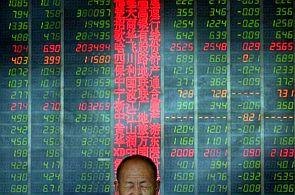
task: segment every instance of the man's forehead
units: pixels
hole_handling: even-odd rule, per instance
[[[138,159],[133,159],[128,161],[124,164],[123,169],[126,168],[124,169],[129,168],[129,169],[132,168],[137,168],[141,167],[140,168],[142,167],[146,169],[152,169],[150,165],[146,162],[142,160]]]
[[[153,171],[149,164],[143,161],[139,160],[131,160],[127,162],[126,162],[122,168],[122,170],[121,174],[125,176],[133,178],[138,177],[149,177],[153,176]]]

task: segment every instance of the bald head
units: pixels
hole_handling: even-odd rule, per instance
[[[131,163],[131,164],[135,163],[135,164],[140,162],[145,163],[150,170],[153,174],[153,177],[156,181],[157,177],[157,168],[153,161],[149,158],[145,156],[139,155],[134,155],[124,158],[118,167],[117,170],[116,176],[118,181],[120,180],[120,177],[122,170],[126,164]]]
[[[124,159],[119,166],[117,170],[117,181],[115,181],[115,187],[117,192],[119,192],[119,195],[156,195],[159,190],[159,181],[157,181],[157,169],[155,165],[151,159],[147,157],[139,155],[133,155],[135,156],[130,156]]]

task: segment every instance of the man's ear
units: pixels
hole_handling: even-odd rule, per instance
[[[160,188],[160,181],[158,179],[156,182],[156,192],[159,192]]]
[[[116,181],[114,181],[115,189],[116,192],[120,191],[119,190],[119,183],[116,179]]]

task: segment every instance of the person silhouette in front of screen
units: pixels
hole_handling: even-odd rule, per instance
[[[159,191],[160,185],[160,181],[157,180],[157,168],[153,161],[149,158],[141,155],[133,155],[124,159],[120,164],[117,169],[117,175],[116,173],[117,180],[114,182],[115,186],[115,191],[120,195],[157,195]]]

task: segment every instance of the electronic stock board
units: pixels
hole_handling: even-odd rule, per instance
[[[294,2],[289,0],[107,0],[2,0],[0,9],[0,194],[66,194],[114,194],[113,183],[117,166],[124,157],[133,154],[141,154],[151,157],[158,167],[161,183],[161,194],[166,195],[182,194],[215,195],[261,194],[265,195],[294,194]]]

